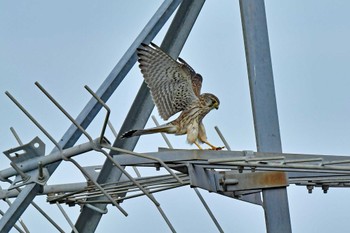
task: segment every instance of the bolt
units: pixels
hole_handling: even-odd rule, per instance
[[[311,194],[314,188],[314,186],[312,185],[308,185],[306,186],[309,194]]]
[[[43,181],[45,178],[44,172],[43,169],[43,165],[41,161],[38,163],[38,171],[39,169],[38,179],[39,181]]]
[[[328,191],[329,190],[329,186],[327,185],[322,185],[322,189],[324,194],[326,194]]]
[[[223,185],[236,185],[240,182],[236,179],[230,178],[229,179],[225,179],[223,182]]]

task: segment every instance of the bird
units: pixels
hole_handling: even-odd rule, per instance
[[[150,90],[153,101],[157,107],[159,114],[163,120],[167,120],[176,113],[181,112],[175,120],[153,128],[132,130],[125,132],[120,138],[126,138],[148,134],[159,133],[165,133],[179,135],[187,135],[187,143],[194,144],[200,149],[203,149],[198,143],[205,143],[213,150],[219,150],[224,147],[217,147],[208,142],[205,128],[203,123],[203,119],[211,110],[219,108],[220,102],[218,98],[214,94],[208,93],[201,93],[202,83],[203,79],[201,75],[194,70],[186,61],[180,58],[176,60],[171,57],[155,44],[151,42],[149,45],[142,43],[137,49],[139,67],[146,83]]]

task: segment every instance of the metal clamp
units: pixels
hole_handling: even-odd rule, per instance
[[[34,182],[44,186],[49,176],[49,174],[47,170],[42,164],[38,164],[38,169],[26,172],[23,172],[21,168],[22,167],[22,163],[28,160],[39,157],[43,157],[45,154],[45,144],[41,141],[39,137],[35,137],[33,140],[26,144],[8,150],[3,153],[11,160],[10,165],[16,170],[17,174],[15,179],[9,188],[9,190],[17,188]]]

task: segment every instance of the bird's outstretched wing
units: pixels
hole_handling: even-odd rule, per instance
[[[201,93],[202,81],[203,81],[202,76],[194,71],[194,70],[186,61],[179,57],[178,60],[184,65],[188,68],[191,74],[191,76],[192,88],[196,96],[199,97],[200,93]]]
[[[197,90],[200,92],[201,82],[201,78],[199,74],[200,80],[199,90],[197,86],[195,91],[193,88],[192,79],[196,74],[192,68],[185,62],[181,58],[180,63],[171,58],[170,56],[165,53],[155,44],[151,43],[151,45],[142,44],[138,49],[139,66],[146,82],[151,92],[153,100],[158,109],[160,116],[165,120],[169,119],[169,117],[180,111],[187,109],[194,101],[198,100]],[[199,81],[198,77],[194,79],[198,86]]]

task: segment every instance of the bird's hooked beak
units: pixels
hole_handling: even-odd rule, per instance
[[[214,108],[218,110],[219,108],[219,103],[215,103],[214,106]]]

